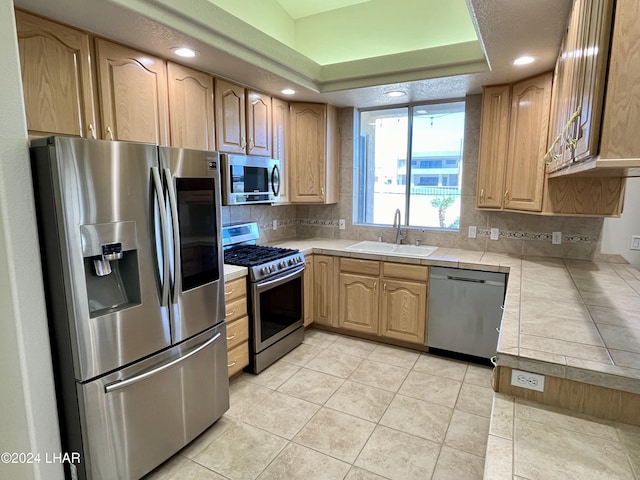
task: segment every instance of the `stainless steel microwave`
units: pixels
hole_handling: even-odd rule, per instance
[[[278,202],[280,197],[280,160],[264,157],[227,154],[221,154],[222,174],[222,195],[223,205],[234,205]]]

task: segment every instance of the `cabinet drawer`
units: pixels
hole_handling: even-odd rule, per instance
[[[249,317],[245,316],[237,320],[227,324],[227,349],[230,350],[242,343],[248,341],[248,318]]]
[[[230,377],[241,371],[243,368],[249,364],[249,356],[248,343],[246,342],[239,345],[228,352],[228,373],[229,377]]]
[[[246,297],[242,297],[235,300],[226,303],[225,312],[225,319],[228,324],[246,315],[247,311]]]
[[[340,271],[345,271],[375,276],[379,276],[379,266],[380,262],[376,261],[347,258],[340,258]]]
[[[391,277],[427,282],[429,278],[429,270],[427,266],[393,263],[384,263],[383,268],[383,275],[386,277]]]
[[[225,300],[227,303],[237,298],[246,296],[246,278],[242,277],[225,283],[224,289],[225,291]]]

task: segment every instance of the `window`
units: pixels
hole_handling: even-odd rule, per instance
[[[358,178],[360,196],[356,206],[356,220],[362,224],[392,224],[395,209],[400,209],[404,226],[427,228],[439,228],[458,229],[460,212],[461,189],[461,171],[463,147],[465,114],[463,100],[445,103],[413,105],[372,110],[361,110],[360,115],[360,140]]]

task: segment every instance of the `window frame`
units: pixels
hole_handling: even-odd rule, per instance
[[[426,230],[459,232],[460,228],[449,228],[409,225],[411,194],[411,181],[413,157],[412,152],[413,128],[414,113],[416,108],[445,104],[462,103],[466,126],[466,99],[462,97],[452,98],[378,106],[364,107],[357,109],[358,114],[356,118],[357,138],[357,148],[354,154],[354,164],[357,174],[354,180],[354,187],[359,193],[353,202],[354,225],[369,226],[387,226],[392,224],[382,223],[369,223],[363,220],[367,213],[365,208],[367,204],[367,189],[360,189],[367,167],[367,143],[365,138],[361,133],[361,125],[362,113],[407,108],[407,134],[405,166],[405,172],[397,177],[404,177],[405,194],[404,207],[405,214],[401,224],[402,228]],[[466,130],[463,125],[462,146],[458,163],[458,182],[461,200],[464,194],[462,190],[463,184],[464,146]],[[462,204],[460,206],[459,219],[462,213]],[[443,168],[446,163],[443,159]]]

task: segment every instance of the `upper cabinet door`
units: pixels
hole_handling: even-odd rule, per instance
[[[100,39],[96,39],[97,64],[99,81],[99,93],[102,112],[103,138],[108,139],[142,142],[168,146],[168,101],[166,68],[164,60]]]
[[[322,104],[302,103],[292,103],[291,108],[291,144],[289,177],[290,197],[291,202],[310,203],[324,203],[325,199],[326,115],[326,106]]]
[[[215,116],[216,128],[216,150],[223,152],[244,154],[246,152],[247,140],[245,126],[245,89],[239,86],[216,78],[215,83]]]
[[[510,101],[510,85],[484,87],[481,127],[480,152],[478,170],[478,181],[476,202],[477,208],[491,208],[500,209],[503,205],[504,182],[508,140]]]
[[[272,100],[270,96],[255,91],[247,90],[247,135],[248,139],[247,154],[272,157],[272,133],[271,116]]]
[[[215,137],[213,99],[213,79],[211,75],[176,64],[170,62],[167,64],[169,93],[170,130],[171,146],[203,150],[215,150]]]
[[[95,136],[96,124],[90,54],[89,38],[87,34],[16,10],[16,21],[27,123],[30,133],[37,135],[64,134],[91,138]]]
[[[542,196],[544,183],[546,142],[548,133],[552,74],[548,73],[530,79],[524,80],[513,85],[512,92],[512,100],[504,198],[504,208],[517,210],[540,211],[542,207]]]

